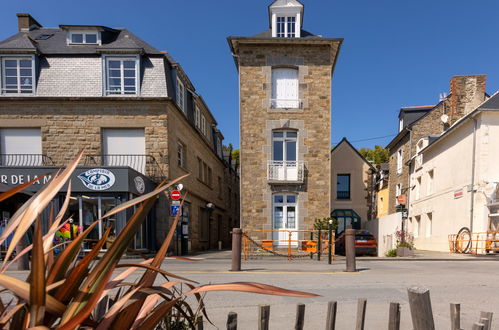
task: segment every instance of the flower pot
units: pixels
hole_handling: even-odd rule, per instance
[[[397,250],[397,256],[400,257],[410,257],[414,256],[414,253],[412,249],[407,247],[398,247]]]

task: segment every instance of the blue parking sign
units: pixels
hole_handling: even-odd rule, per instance
[[[178,213],[180,209],[180,205],[171,205],[170,208],[170,215],[173,216],[177,216]]]

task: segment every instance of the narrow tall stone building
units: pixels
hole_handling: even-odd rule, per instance
[[[330,213],[330,198],[331,96],[331,85],[332,75],[343,39],[322,37],[302,30],[304,5],[297,0],[276,0],[269,7],[269,30],[251,37],[229,37],[228,41],[239,73],[240,95],[241,224],[243,229],[283,229],[294,230],[311,229],[316,218],[328,217]],[[287,235],[266,233],[261,235],[262,239],[287,239]]]

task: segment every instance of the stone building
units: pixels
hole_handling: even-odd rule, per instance
[[[346,138],[343,138],[341,142],[331,151],[331,185],[332,189],[331,198],[331,215],[338,220],[338,226],[337,233],[340,233],[350,226],[354,229],[360,229],[364,227],[362,223],[370,220],[373,213],[374,199],[374,179],[376,171],[372,164],[368,162]]]
[[[178,253],[218,247],[220,241],[224,249],[230,246],[229,228],[238,223],[238,175],[230,157],[224,157],[222,145],[223,137],[211,112],[179,64],[166,53],[156,49],[126,29],[116,29],[103,26],[64,25],[54,28],[45,28],[28,14],[18,14],[19,32],[0,43],[0,176],[3,184],[10,186],[20,183],[20,176],[27,178],[46,173],[66,164],[82,148],[85,152],[85,157],[72,180],[74,195],[70,210],[84,227],[107,209],[150,190],[163,178],[172,179],[190,172],[191,176],[183,181],[183,192],[188,192],[176,240]],[[170,216],[170,200],[162,195],[141,232],[137,236],[133,247],[140,250],[154,250],[163,240],[169,230]],[[123,227],[129,215],[124,213],[99,225],[94,238],[98,238],[109,223],[114,226],[116,235]],[[8,219],[13,211],[0,203],[4,220]],[[103,180],[92,182],[94,172]],[[57,209],[61,203],[58,198],[53,203]],[[31,190],[36,191],[40,185],[33,185]]]
[[[228,41],[239,75],[240,111],[241,207],[241,226],[245,229],[285,229],[292,230],[311,229],[315,219],[329,217],[330,205],[331,181],[330,177],[331,81],[342,39],[325,38],[302,30],[304,5],[296,0],[276,0],[269,7],[269,30],[250,37],[229,37]],[[262,237],[269,239],[270,234]]]
[[[433,135],[438,136],[444,132],[467,113],[475,108],[488,97],[485,91],[486,75],[468,75],[466,76],[453,76],[450,82],[450,92],[448,96],[443,97],[439,103],[433,106],[405,107],[400,109],[399,116],[399,128],[397,136],[386,146],[390,153],[389,166],[389,198],[388,211],[389,215],[397,211],[397,196],[404,195],[410,200],[411,194],[408,163],[423,146]]]

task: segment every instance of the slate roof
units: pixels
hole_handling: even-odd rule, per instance
[[[478,108],[478,110],[499,110],[499,92],[495,92],[497,93],[495,94],[481,105]]]
[[[126,29],[113,29],[105,27],[98,27],[101,31],[102,45],[67,45],[67,35],[68,31],[62,28],[40,28],[25,32],[20,32],[0,42],[0,51],[24,50],[37,51],[46,55],[82,55],[99,54],[105,51],[118,51],[131,50],[151,55],[162,55],[161,52]],[[91,28],[97,28],[92,26]]]

